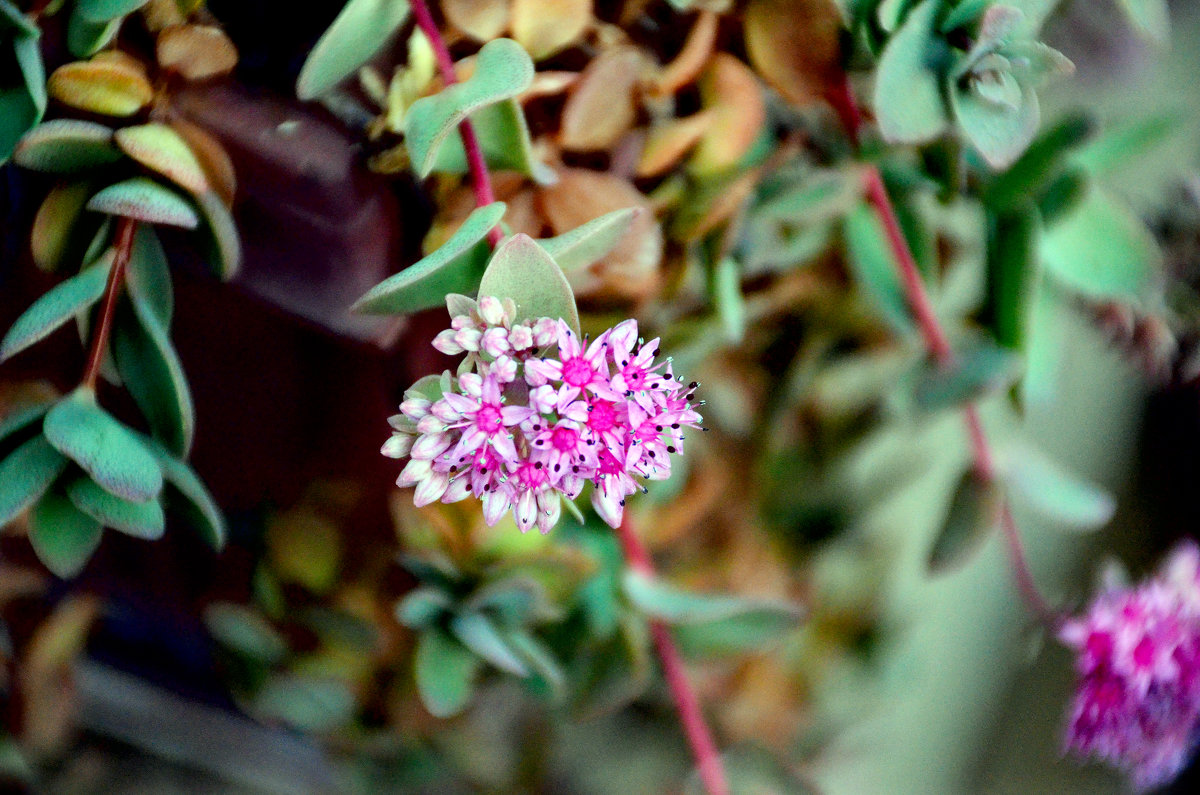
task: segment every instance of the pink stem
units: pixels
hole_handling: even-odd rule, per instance
[[[867,198],[883,225],[888,243],[899,272],[906,296],[930,354],[941,368],[954,366],[955,354],[937,317],[911,251],[900,227],[894,207],[877,167],[869,166],[864,177]],[[1009,506],[1006,502],[1001,509],[1000,522],[1018,591],[1030,610],[1049,626],[1055,626],[1059,620],[1036,586],[1024,547]],[[976,471],[982,477],[989,480],[995,477],[995,460],[976,405],[969,405],[963,411]],[[852,140],[857,144],[861,137],[862,115],[848,81],[844,79],[826,94],[826,98],[833,106]]]
[[[465,118],[459,123],[459,131],[471,176],[477,207],[488,206],[496,201],[489,173],[478,138],[469,120]],[[443,37],[433,18],[425,0],[409,0],[415,21],[431,44],[444,83],[448,86],[458,82],[454,62]],[[499,244],[503,238],[503,231],[497,226],[488,231],[488,239],[493,247]]]
[[[92,342],[81,384],[89,389],[94,389],[107,347],[119,294],[124,282],[126,268],[131,255],[137,223],[133,218],[121,217],[115,234],[114,257],[107,279],[102,307],[93,332]]]
[[[697,764],[699,775],[709,795],[729,795],[730,789],[721,758],[711,731],[706,722],[697,696],[690,686],[679,650],[673,639],[667,626],[660,621],[650,620],[650,628],[665,678],[677,707],[682,725]],[[656,574],[649,553],[637,535],[626,512],[617,532],[628,564],[633,571],[651,577]]]

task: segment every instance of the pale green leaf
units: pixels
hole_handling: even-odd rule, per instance
[[[1014,99],[1015,105],[987,98],[980,92],[977,82],[972,81],[967,89],[953,88],[950,93],[956,124],[969,142],[984,158],[992,168],[1000,170],[1012,165],[1026,149],[1036,134],[1040,120],[1040,109],[1037,95],[1031,86],[1025,83],[1017,84],[1013,77],[1009,82],[1014,91],[1019,90],[1019,98]]]
[[[24,443],[0,462],[0,527],[6,525],[41,497],[66,467],[67,461],[39,434]]]
[[[317,42],[304,64],[297,80],[296,93],[301,100],[311,100],[325,93],[354,73],[376,55],[390,40],[407,19],[410,12],[407,0],[349,0],[330,26]]]
[[[142,502],[133,502],[114,496],[88,478],[78,478],[67,486],[67,493],[75,507],[105,526],[135,537],[148,540],[157,540],[163,536],[165,528],[165,517],[159,501],[153,499]]]
[[[412,629],[422,629],[430,625],[453,605],[453,600],[446,592],[440,589],[426,586],[417,588],[410,592],[396,605],[395,614],[398,621]]]
[[[624,208],[600,216],[556,237],[536,241],[566,273],[587,268],[609,254],[616,247],[631,228],[635,220],[645,211],[640,208]]]
[[[578,334],[579,330],[579,318],[572,290],[561,268],[532,238],[523,234],[517,234],[503,243],[496,250],[482,277],[478,294],[513,299],[517,306],[516,322],[544,317],[561,318]]]
[[[848,263],[859,288],[868,296],[885,319],[898,331],[907,332],[913,329],[911,315],[881,223],[870,206],[861,204],[848,214],[843,226],[848,252]]]
[[[947,117],[941,90],[941,78],[937,64],[946,54],[947,46],[934,32],[934,22],[941,7],[939,0],[925,0],[910,13],[898,31],[889,40],[878,64],[873,104],[882,135],[889,141],[904,143],[919,143],[933,139],[945,130]]]
[[[673,624],[704,624],[762,612],[789,618],[794,622],[799,623],[802,612],[796,605],[777,600],[726,595],[697,594],[678,589],[665,582],[632,570],[625,573],[622,581],[624,592],[632,604],[647,616]]]
[[[136,177],[106,187],[93,196],[86,206],[89,210],[131,218],[141,222],[174,226],[193,230],[199,225],[199,218],[193,205],[174,191],[146,177]]]
[[[471,122],[487,165],[494,170],[510,170],[525,174],[541,184],[552,184],[556,178],[555,172],[536,158],[523,110],[515,100],[509,99],[478,109],[471,114]],[[447,136],[438,151],[432,172],[466,174],[468,167],[466,155],[460,136]]]
[[[102,298],[110,269],[110,263],[102,262],[85,269],[78,274],[60,283],[36,300],[14,323],[0,343],[0,361],[5,360],[43,339]]]
[[[973,402],[990,393],[1006,389],[1018,380],[1023,368],[1023,358],[1013,351],[987,343],[980,343],[960,352],[954,364],[948,367],[927,363],[915,386],[914,395],[917,405],[928,411],[936,411]]]
[[[264,664],[270,665],[280,662],[286,656],[288,649],[286,641],[275,628],[256,612],[242,605],[226,602],[214,602],[206,607],[203,614],[203,620],[209,632],[220,644],[239,654]]]
[[[223,514],[204,484],[190,466],[153,439],[141,437],[144,444],[158,462],[165,480],[169,487],[166,493],[168,508],[178,510],[209,545],[216,549],[223,547],[227,533],[227,526]]]
[[[459,712],[467,706],[474,691],[474,680],[482,664],[481,659],[441,630],[428,628],[419,634],[415,656],[415,673],[418,693],[426,709],[436,717],[449,717]]]
[[[454,617],[450,623],[450,630],[467,648],[499,669],[517,676],[525,677],[530,673],[520,658],[507,643],[494,623],[480,613],[466,613]]]
[[[977,552],[994,529],[999,518],[1003,503],[1003,490],[994,479],[981,477],[973,468],[964,472],[955,488],[944,520],[930,551],[927,564],[931,573],[937,574],[944,573],[964,564]]]
[[[1083,530],[1091,530],[1104,525],[1112,518],[1116,506],[1112,496],[1098,486],[1072,473],[1030,445],[1018,445],[1005,452],[1003,470],[1010,494],[1016,500],[1063,525]]]
[[[67,498],[51,491],[35,504],[29,516],[29,540],[40,561],[55,575],[64,579],[73,578],[81,572],[99,545],[102,537],[102,524],[80,511]]]

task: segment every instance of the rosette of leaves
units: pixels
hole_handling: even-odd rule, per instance
[[[45,74],[40,48],[40,31],[35,23],[9,0],[0,0],[0,166],[8,161],[17,142],[25,133],[40,121],[46,109],[47,99]]]
[[[1005,169],[1019,157],[1036,135],[1041,117],[1036,90],[1044,80],[1068,73],[1074,68],[1062,54],[1032,39],[1037,27],[1021,8],[1026,4],[1041,10],[1045,3],[990,4],[968,0],[952,5],[944,0],[924,0],[920,4],[885,3],[878,12],[894,14],[899,23],[883,51],[878,64],[874,98],[875,111],[882,134],[888,141],[910,144],[928,143],[953,128],[995,169]]]

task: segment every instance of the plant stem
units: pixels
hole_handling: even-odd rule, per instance
[[[896,264],[907,299],[929,352],[939,367],[948,368],[955,364],[956,357],[933,307],[926,287],[898,221],[895,209],[877,167],[870,164],[864,175],[864,186],[867,198],[884,227],[886,238]],[[1048,626],[1054,627],[1058,622],[1057,615],[1037,588],[1020,535],[1007,501],[1001,507],[1000,517],[1001,530],[1008,550],[1013,576],[1021,597],[1031,611]],[[964,407],[964,418],[976,472],[989,481],[996,476],[994,455],[988,440],[976,404]],[[862,115],[848,81],[844,79],[827,93],[826,98],[833,106],[855,145],[861,138]]]
[[[107,279],[101,312],[93,331],[91,346],[81,383],[85,387],[94,390],[107,347],[118,299],[125,280],[126,269],[131,253],[138,221],[127,217],[121,217],[118,223],[114,245],[114,257]]]
[[[689,683],[680,652],[666,625],[659,620],[650,620],[650,629],[667,684],[671,692],[680,716],[680,720],[695,759],[700,777],[709,795],[728,795],[730,790],[724,767],[711,731],[706,722],[698,698]],[[618,529],[618,534],[628,565],[633,571],[652,577],[655,573],[651,557],[633,527],[627,511]]]
[[[459,124],[459,132],[462,142],[478,207],[488,206],[496,201],[489,173],[478,138],[469,119],[464,118]],[[425,0],[409,0],[416,24],[430,42],[444,83],[448,86],[458,82],[453,60],[444,38],[436,24]],[[496,226],[488,232],[488,239],[493,248],[504,238],[500,227]]]

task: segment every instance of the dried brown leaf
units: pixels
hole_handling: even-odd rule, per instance
[[[750,61],[762,77],[788,100],[797,105],[805,105],[821,98],[833,84],[841,79],[842,72],[840,47],[842,20],[834,0],[751,0],[744,15],[744,36]]]
[[[534,60],[541,60],[564,49],[577,41],[587,29],[593,20],[593,0],[513,0],[512,7],[511,31],[514,39],[524,47]]]
[[[655,93],[665,95],[674,93],[695,81],[713,53],[718,29],[718,15],[707,9],[699,14],[690,31],[683,47],[676,57],[662,69],[654,84]]]
[[[708,130],[712,122],[712,111],[702,111],[688,117],[673,119],[652,129],[647,138],[636,171],[637,177],[648,177],[660,175],[674,167],[695,146]]]
[[[442,10],[448,21],[455,27],[471,38],[483,42],[499,37],[508,26],[510,13],[508,0],[442,0]]]
[[[713,112],[712,124],[698,145],[691,162],[692,168],[697,174],[710,174],[725,171],[736,166],[756,140],[766,122],[766,110],[761,88],[754,73],[738,59],[725,53],[718,53],[711,61],[700,82],[702,105]]]
[[[233,43],[219,27],[192,24],[166,27],[159,35],[157,42],[157,55],[160,66],[165,70],[177,72],[187,80],[198,81],[227,74],[233,70],[238,60],[238,53]]]
[[[208,179],[211,188],[228,208],[232,205],[237,186],[236,172],[231,159],[223,144],[202,128],[190,122],[180,119],[173,119],[169,125],[186,141],[198,160]]]
[[[638,48],[624,46],[607,50],[591,62],[581,75],[563,110],[559,142],[564,149],[578,151],[598,151],[608,149],[635,124],[637,113],[634,95],[644,61]]]

